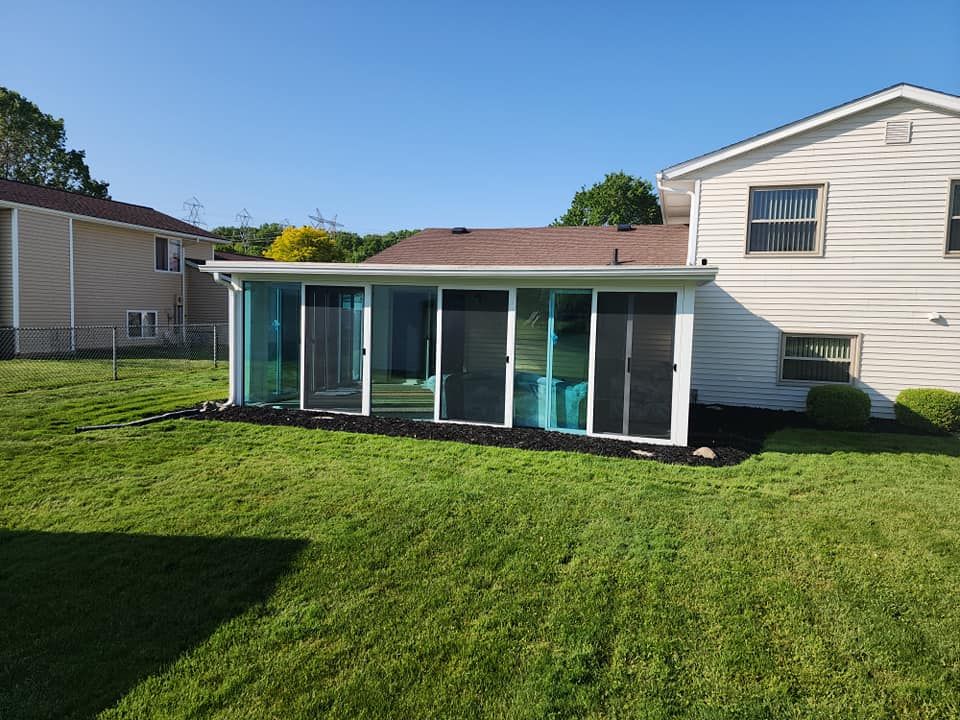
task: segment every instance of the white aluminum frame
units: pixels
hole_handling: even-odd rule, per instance
[[[437,308],[436,359],[434,398],[434,423],[462,424],[495,427],[513,427],[514,363],[513,346],[515,342],[516,287],[479,285],[475,286],[466,285],[444,286],[437,286]],[[442,379],[441,370],[442,344],[442,299],[444,290],[459,291],[492,291],[507,292],[507,318],[506,345],[504,351],[505,363],[504,423],[492,423],[464,420],[440,419]]]
[[[372,334],[371,320],[372,284],[357,283],[301,282],[300,366],[300,409],[308,412],[327,413],[335,413],[366,416],[370,415],[371,387],[371,357],[370,346]],[[307,286],[338,288],[362,288],[364,296],[362,313],[361,384],[361,411],[339,409],[313,408],[305,407],[306,391],[306,290]]]

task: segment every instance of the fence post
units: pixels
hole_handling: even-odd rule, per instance
[[[115,326],[111,328],[112,330],[112,366],[113,380],[118,380],[117,355],[117,329]]]
[[[215,322],[213,325],[213,366],[215,369],[218,367],[217,348],[217,326]]]

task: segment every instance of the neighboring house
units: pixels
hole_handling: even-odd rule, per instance
[[[211,275],[201,272],[201,266],[206,262],[206,258],[187,257],[184,263],[186,271],[185,281],[186,285],[186,295],[190,300],[189,323],[225,323],[228,317],[228,297],[223,285],[212,281]],[[214,249],[213,259],[220,261],[269,261],[268,258],[257,257]]]
[[[667,169],[657,176],[665,226],[502,229],[430,229],[412,236],[360,264],[214,261],[203,266],[205,272],[231,275],[231,401],[241,404],[291,405],[313,410],[401,416],[438,421],[532,427],[685,445],[690,401],[801,409],[809,386],[832,382],[855,384],[870,393],[874,415],[890,416],[895,395],[906,386],[960,387],[960,97],[900,85]]]
[[[704,262],[719,268],[715,282],[700,289],[696,301],[693,384],[699,402],[801,410],[811,384],[840,381],[853,384],[870,394],[874,415],[891,417],[896,394],[905,387],[928,386],[960,389],[960,97],[908,85],[898,85],[663,170],[657,177],[666,224],[691,224],[690,263]]]
[[[90,197],[80,194],[0,179],[0,328],[117,326],[124,338],[146,340],[156,337],[158,327],[186,323],[226,322],[226,291],[207,275],[183,270],[194,262],[213,259],[215,245],[224,241],[206,231],[148,207]]]

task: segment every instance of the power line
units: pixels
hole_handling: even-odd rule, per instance
[[[196,196],[192,196],[183,202],[183,210],[187,213],[183,219],[190,224],[201,227],[205,227],[206,225],[202,218],[202,213],[204,209],[204,205],[200,202]]]

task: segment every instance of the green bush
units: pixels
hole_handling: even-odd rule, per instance
[[[866,425],[870,415],[871,403],[869,397],[865,392],[848,385],[824,385],[812,387],[807,393],[807,414],[815,424],[821,427],[840,430],[854,430],[861,429]]]
[[[960,431],[960,393],[936,388],[909,388],[898,393],[894,408],[897,421],[907,427],[925,432],[942,433],[954,433]]]

